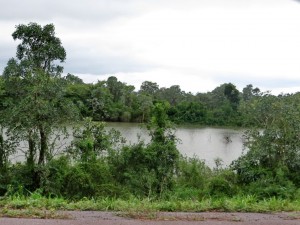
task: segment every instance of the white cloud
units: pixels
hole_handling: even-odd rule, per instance
[[[137,91],[140,87],[143,81],[148,81],[155,82],[161,87],[169,87],[172,85],[180,85],[181,89],[187,92],[192,91],[190,92],[196,93],[200,91],[200,90],[205,92],[214,89],[218,84],[213,79],[208,76],[198,76],[194,74],[189,73],[183,74],[177,70],[167,69],[156,69],[151,71],[136,73],[119,73],[102,75],[86,74],[77,74],[80,78],[86,80],[87,82],[94,83],[98,81],[105,80],[111,76],[116,76],[119,81],[127,83],[129,85],[134,85]]]
[[[285,74],[292,78],[299,74],[300,45],[299,41],[300,35],[300,30],[295,28],[300,27],[300,15],[297,10],[289,8],[262,10],[254,8],[248,9],[202,9],[186,12],[167,10],[153,12],[115,27],[104,30],[104,39],[110,43],[115,43],[116,51],[120,54],[127,53],[132,57],[139,58],[151,63],[167,66],[175,66],[183,68],[189,68],[226,73],[252,74],[257,77],[266,76],[281,76]]]

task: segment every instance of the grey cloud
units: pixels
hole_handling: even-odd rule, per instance
[[[101,23],[122,16],[128,16],[137,13],[141,10],[143,5],[139,3],[141,1],[133,0],[126,1],[116,0],[113,1],[109,0],[88,0],[84,1],[80,0],[67,1],[51,0],[53,1],[45,0],[30,0],[26,1],[12,0],[8,1],[0,0],[1,5],[0,12],[0,20],[8,20],[21,21],[19,20],[34,21],[45,21],[53,20],[56,18],[71,18],[75,21],[79,21],[86,22],[84,21]]]
[[[131,58],[122,57],[114,56],[100,55],[96,57],[88,56],[70,55],[65,64],[64,65],[64,73],[72,73],[76,74],[77,73],[81,74],[85,73],[90,74],[110,74],[122,72],[124,73],[129,72],[143,72],[155,67],[154,65],[147,64]]]
[[[18,0],[0,0],[0,20],[14,24],[31,22],[29,21],[48,23],[52,22],[57,26],[69,28],[74,34],[84,32],[84,27],[92,28],[96,31],[99,26],[113,20],[125,17],[131,17],[139,15],[152,10],[168,8],[175,9],[192,9],[205,6],[211,6],[226,7],[226,5],[233,5],[242,6],[249,5],[261,2],[276,4],[282,4],[287,0],[255,0],[251,1],[247,0],[189,0],[185,1],[179,0],[87,0],[60,1],[56,0],[26,0],[22,1]],[[67,51],[67,60],[64,65],[66,73],[81,73],[102,74],[122,72],[141,72],[157,66],[155,65],[150,65],[140,61],[137,59],[124,56],[114,56],[104,55],[99,52],[99,55],[90,55],[82,49],[76,49],[76,43],[69,44],[62,42]],[[0,39],[0,75],[9,58],[14,57],[17,44],[11,38],[9,44],[4,45]],[[270,79],[268,80],[262,80],[252,85],[274,87],[279,82],[287,87],[294,85],[298,81],[285,80],[287,79],[277,80]],[[251,76],[235,76],[232,81],[228,81],[228,77],[232,77],[232,75],[224,75],[216,78],[219,83],[230,82],[246,86],[245,85],[252,82],[245,83],[245,77]],[[5,34],[2,29],[2,35],[11,37],[11,33]],[[62,39],[61,32],[57,35]]]
[[[75,46],[68,46],[67,51],[67,61],[63,64],[65,73],[80,73],[99,74],[103,74],[123,72],[142,72],[150,68],[156,67],[154,65],[150,65],[133,58],[128,57],[124,56],[113,56],[105,55],[100,52],[96,55],[83,54],[84,50],[80,49]],[[7,63],[10,58],[15,57],[17,44],[12,41],[12,45],[0,45],[0,73],[1,75]]]
[[[181,9],[186,8],[193,8],[201,3],[204,4],[214,1],[220,3],[220,0],[199,0],[201,1],[193,0],[186,1],[178,0],[173,0],[172,2],[168,0],[96,0],[77,0],[69,1],[51,0],[53,1],[45,0],[28,0],[24,1],[16,0],[0,0],[1,7],[0,10],[0,20],[7,20],[20,21],[22,24],[22,20],[31,21],[52,21],[58,18],[72,18],[73,21],[85,23],[87,22],[92,23],[101,23],[121,17],[126,16],[130,16],[142,13],[153,9],[170,8],[177,8]]]
[[[160,8],[193,9],[197,7],[210,6],[218,6],[222,7],[231,6],[239,6],[279,4],[284,4],[285,0],[266,0],[262,1],[236,0],[187,0],[189,1],[175,0],[171,1],[167,0],[84,0],[63,1],[55,0],[50,1],[48,0],[28,0],[24,1],[16,0],[0,0],[1,7],[0,10],[0,20],[13,20],[23,22],[20,20],[33,21],[45,21],[53,20],[58,17],[69,17],[76,21],[84,21],[101,23],[105,21],[124,16],[130,16],[154,9]]]
[[[12,46],[2,45],[0,44],[0,73],[1,75],[4,69],[7,64],[8,60],[13,57],[15,57],[16,49]]]
[[[264,78],[256,81],[257,86],[266,87],[270,89],[278,88],[279,83],[281,88],[289,88],[293,87],[298,86],[300,85],[299,79],[291,79],[285,78],[284,74],[282,77],[283,78]]]
[[[261,76],[259,79],[255,78],[250,78],[253,77],[249,74],[218,74],[214,76],[214,80],[218,83],[223,84],[221,83],[226,83],[230,82],[234,84],[241,89],[246,86],[246,85],[251,84],[255,87],[263,87],[268,89],[271,90],[275,88],[278,88],[279,83],[281,88],[291,88],[300,85],[299,79],[290,79],[285,77],[284,75],[280,78],[277,77],[275,78]]]

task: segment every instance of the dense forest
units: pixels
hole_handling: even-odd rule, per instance
[[[231,83],[226,83],[221,85],[210,92],[193,94],[182,91],[179,85],[174,85],[167,88],[164,87],[160,88],[157,83],[149,81],[144,81],[137,92],[134,87],[120,81],[115,77],[111,76],[107,80],[99,81],[95,84],[86,84],[79,78],[69,73],[66,77],[62,78],[65,83],[65,97],[71,100],[80,110],[81,117],[91,117],[94,121],[125,122],[138,122],[143,123],[149,121],[151,109],[157,102],[165,102],[169,105],[167,113],[171,121],[178,123],[189,123],[202,125],[219,126],[246,126],[253,125],[253,121],[250,123],[247,110],[247,106],[253,103],[267,93],[261,93],[259,89],[254,87],[250,84],[245,87],[242,93],[238,91],[235,85]]]
[[[145,81],[137,92],[133,86],[122,82],[113,76],[93,84],[87,84],[73,74],[62,76],[63,67],[55,63],[65,62],[66,53],[59,39],[55,35],[54,25],[48,24],[43,27],[35,23],[25,25],[18,25],[12,35],[14,40],[21,40],[17,48],[16,57],[9,60],[0,79],[0,123],[1,127],[0,142],[0,195],[7,196],[17,193],[24,195],[37,191],[48,196],[60,196],[70,199],[113,197],[127,198],[132,195],[141,197],[166,198],[172,197],[194,199],[252,194],[258,199],[273,197],[291,199],[300,198],[300,139],[300,93],[275,96],[261,91],[249,83],[241,92],[231,83],[222,84],[210,92],[193,94],[182,91],[178,84],[167,88],[158,86],[155,82]],[[177,151],[173,123],[188,123],[213,126],[237,126],[249,128],[245,135],[247,152],[227,168],[222,168],[217,162],[215,168],[210,168],[197,158],[186,158]],[[131,145],[125,144],[117,130],[106,130],[104,121],[135,122],[146,123],[151,139],[150,143],[139,142]],[[65,149],[60,157],[54,157],[55,146],[53,136],[59,138],[61,133],[66,133],[66,125],[75,124],[72,144]],[[12,164],[9,157],[16,152],[20,142],[26,142],[25,159],[23,163]]]

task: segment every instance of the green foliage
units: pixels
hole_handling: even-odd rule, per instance
[[[68,76],[64,78],[66,80],[65,97],[78,107],[79,110],[82,118],[89,116],[91,116],[91,108],[89,99],[93,98],[92,97],[92,85],[87,84],[83,83],[80,83],[80,81],[77,81],[72,78],[73,80],[70,80],[71,78],[68,78]]]
[[[140,196],[145,196],[152,197],[172,189],[174,181],[174,173],[177,167],[179,157],[179,153],[176,147],[176,142],[174,134],[172,132],[170,123],[167,117],[167,105],[158,102],[153,108],[151,121],[148,125],[149,132],[152,138],[150,143],[146,145],[142,142],[130,146],[126,146],[115,152],[111,152],[109,159],[113,169],[113,173],[117,180],[120,184],[129,188],[130,192]]]
[[[158,199],[154,200],[149,198],[143,199],[132,197],[126,199],[114,198],[107,198],[89,199],[85,198],[77,201],[71,201],[58,197],[52,198],[41,195],[39,191],[33,192],[27,196],[17,194],[9,196],[0,200],[0,204],[2,209],[0,213],[6,213],[10,210],[19,210],[19,216],[23,211],[30,210],[41,210],[45,213],[45,210],[84,210],[107,211],[123,212],[127,215],[136,216],[143,215],[143,218],[155,218],[156,212],[169,212],[173,211],[188,212],[218,211],[237,212],[256,212],[260,213],[265,212],[296,212],[300,210],[300,205],[299,200],[289,200],[274,198],[259,200],[255,195],[238,195],[232,198],[226,197],[215,199],[210,198],[201,200],[189,199],[181,199],[176,196],[167,200],[163,199]]]
[[[85,162],[92,160],[107,153],[107,152],[112,151],[113,147],[117,148],[121,144],[125,142],[124,138],[121,137],[120,132],[114,129],[106,130],[104,122],[94,122],[89,118],[85,118],[84,123],[74,129],[73,136],[74,136],[74,140],[68,151],[74,159],[79,159]]]
[[[273,171],[265,171],[265,174],[263,175],[258,179],[257,179],[253,182],[249,183],[247,187],[243,187],[244,191],[251,194],[255,194],[259,199],[263,199],[273,197],[281,198],[286,199],[291,199],[295,197],[296,192],[296,188],[294,184],[289,180],[287,175],[287,171],[279,167]]]
[[[35,70],[39,68],[48,73],[56,73],[60,74],[62,71],[62,67],[52,64],[56,59],[63,63],[66,58],[66,54],[65,50],[62,46],[59,38],[55,37],[55,28],[53,24],[48,24],[42,27],[36,23],[30,23],[27,25],[21,24],[16,26],[16,29],[12,36],[14,40],[18,39],[21,40],[21,44],[18,45],[16,55],[18,59],[24,62],[29,63],[33,66],[29,69]]]
[[[300,94],[274,96],[247,85],[241,94],[233,83],[225,83],[207,93],[199,93],[195,95],[182,91],[179,85],[159,88],[158,84],[148,81],[143,82],[140,92],[134,92],[135,88],[112,77],[94,84],[86,84],[79,78],[71,74],[61,78],[62,68],[57,62],[64,62],[66,54],[59,38],[55,37],[55,29],[53,23],[42,27],[34,22],[27,25],[18,25],[12,36],[14,40],[20,40],[15,57],[9,60],[0,81],[0,194],[17,198],[44,199],[45,195],[52,197],[62,196],[69,199],[96,198],[117,198],[130,199],[132,195],[143,198],[171,200],[148,206],[152,209],[162,210],[191,209],[254,210],[258,200],[267,199],[260,210],[280,209],[279,204],[288,204],[278,199],[299,199],[300,175],[300,144],[299,140],[300,126]],[[250,126],[246,134],[245,153],[228,168],[211,170],[198,158],[187,158],[181,157],[176,146],[177,141],[171,121],[178,123],[196,123],[205,125],[238,126]],[[126,146],[119,132],[115,130],[107,130],[104,123],[92,121],[101,121],[146,122],[151,140],[149,144],[140,141],[136,144]],[[64,156],[57,158],[53,155],[55,144],[51,142],[50,137],[66,133],[66,125],[77,120],[80,111],[81,118],[89,117],[73,131],[74,140]],[[10,164],[9,158],[21,141],[28,143],[24,163]],[[94,202],[82,201],[80,207],[90,208],[89,204],[96,204],[95,208],[123,209],[128,205],[120,200],[121,206],[117,206],[115,201],[105,200],[98,205]],[[241,192],[250,196],[238,196]],[[188,198],[188,202],[179,202]],[[137,204],[135,198],[132,204]],[[197,199],[204,199],[201,203]]]
[[[189,187],[193,188],[204,189],[208,179],[209,179],[212,174],[212,172],[210,168],[205,165],[204,161],[203,161],[198,158],[194,156],[193,158],[183,157],[180,158],[178,167],[177,172],[177,185],[183,187]]]
[[[155,188],[158,184],[157,178],[154,170],[155,166],[154,164],[155,158],[156,153],[148,150],[142,142],[135,145],[130,146],[126,146],[120,150],[120,152],[110,158],[110,162],[113,168],[113,173],[116,179],[123,187],[127,187],[130,192],[138,196],[150,196],[156,193],[156,189]]]
[[[238,190],[236,179],[236,175],[230,170],[221,170],[214,176],[210,179],[208,186],[208,192],[210,196],[218,198],[226,196],[228,197],[232,197],[237,194]]]
[[[237,126],[241,126],[245,116],[240,114],[247,111],[240,110],[244,103],[240,101],[242,95],[232,83],[226,83],[221,85],[211,92],[205,93],[199,93],[196,95],[182,91],[179,85],[174,85],[168,88],[163,87],[161,88],[155,83],[148,81],[143,82],[139,91],[135,92],[133,86],[121,82],[115,77],[110,77],[105,81],[99,81],[95,84],[83,84],[80,79],[73,75],[69,74],[65,78],[67,85],[67,95],[80,109],[83,116],[88,116],[93,118],[93,120],[102,121],[143,122],[147,122],[150,118],[151,107],[158,102],[168,102],[171,106],[168,110],[168,114],[171,121],[178,123],[196,123],[206,125]],[[254,89],[249,89],[251,96],[256,96]]]
[[[6,135],[3,128],[1,126],[0,129],[0,172],[4,175],[7,171],[9,164],[9,156],[14,153],[15,153],[16,149],[17,145],[18,147],[18,142],[12,137],[5,137]]]
[[[184,123],[189,123],[206,124],[207,114],[207,110],[203,105],[202,103],[198,102],[187,102],[183,101],[185,102],[180,102],[177,106],[170,109],[168,113],[169,114],[171,119],[176,122],[179,123],[186,122]]]
[[[226,84],[224,90],[224,94],[229,101],[233,110],[237,110],[238,105],[239,105],[240,98],[239,94],[240,95],[239,91],[236,89],[235,85],[234,85],[230,83],[228,84]]]
[[[113,115],[111,110],[115,111],[115,109],[112,109],[113,102],[111,93],[105,85],[105,82],[99,82],[93,86],[90,94],[90,98],[87,100],[89,104],[88,104],[91,109],[92,112],[90,116],[96,121],[109,120],[110,117],[115,117],[115,112]]]
[[[174,140],[175,142],[174,136],[172,132],[172,127],[171,123],[168,118],[167,111],[170,107],[169,104],[165,103],[156,103],[153,108],[152,111],[152,115],[151,119],[147,125],[151,139],[154,143],[162,143],[160,144],[171,142],[175,143]]]
[[[141,94],[140,93],[137,97],[137,101],[138,105],[137,108],[138,114],[135,116],[138,117],[139,115],[139,122],[147,122],[149,119],[151,113],[151,109],[153,106],[153,101],[152,97],[147,95]]]
[[[47,195],[48,196],[63,196],[65,191],[65,187],[64,186],[66,177],[68,173],[72,170],[71,161],[67,156],[62,156],[57,158],[53,158],[45,167],[45,171],[46,171],[41,188],[43,190],[43,194]]]
[[[253,88],[253,86],[254,85],[250,84],[248,85],[244,88],[243,89],[243,94],[242,92],[243,99],[246,103],[247,102],[251,100],[260,93],[260,89],[258,88]]]
[[[65,176],[62,186],[62,195],[68,198],[73,199],[81,199],[86,197],[90,198],[109,197],[120,197],[125,198],[128,194],[126,188],[123,187],[117,184],[112,176],[112,172],[110,166],[105,161],[101,159],[97,159],[96,161],[88,162],[79,162],[72,166],[68,172]]]
[[[295,172],[300,170],[299,164],[300,148],[299,136],[300,130],[300,101],[299,94],[275,97],[267,95],[254,99],[253,106],[254,104],[256,112],[251,116],[261,124],[260,128],[251,128],[246,134],[246,146],[248,149],[245,154],[233,163],[232,168],[237,172],[240,183],[246,184],[250,184],[250,192],[256,194],[262,198],[273,196],[285,198],[292,198],[295,186],[299,187],[299,179]]]
[[[150,81],[144,81],[141,86],[140,88],[140,92],[143,94],[150,96],[154,96],[159,90],[159,88],[158,84]]]
[[[154,107],[152,113],[152,119],[148,125],[148,129],[151,137],[151,141],[148,146],[148,150],[156,152],[155,159],[154,157],[155,168],[154,168],[159,184],[157,191],[160,193],[164,191],[172,188],[173,178],[174,172],[178,165],[179,156],[179,152],[176,146],[176,139],[174,134],[170,123],[167,116],[168,104],[161,103],[157,103]]]
[[[65,193],[64,193],[67,197],[71,197],[77,199],[79,199],[85,196],[86,197],[91,197],[96,193],[94,192],[95,188],[92,182],[91,174],[86,173],[80,166],[76,166],[78,167],[75,167],[70,171],[67,174],[64,180]]]
[[[167,101],[171,106],[175,106],[181,101],[184,99],[183,92],[180,87],[179,85],[172,85],[171,87],[167,88],[161,88],[158,93],[159,97],[162,101]]]
[[[54,132],[65,131],[63,124],[76,119],[77,111],[76,107],[64,96],[64,83],[60,76],[63,68],[55,63],[64,61],[66,57],[66,53],[61,44],[60,39],[55,36],[54,25],[49,24],[42,27],[34,22],[27,25],[17,25],[15,31],[12,35],[14,39],[22,41],[17,48],[16,59],[9,60],[3,74],[4,88],[5,95],[3,107],[1,113],[3,118],[2,125],[7,128],[8,137],[12,137],[18,141],[24,141],[28,142],[28,149],[25,154],[27,158],[27,169],[31,174],[28,176],[33,179],[32,188],[38,188],[42,185],[44,174],[44,166],[53,156],[49,137]]]
[[[276,197],[282,199],[294,199],[295,197],[295,192],[296,188],[295,187],[291,181],[286,180],[286,183],[282,184],[278,183],[279,182],[275,180],[269,177],[268,178],[259,180],[250,184],[249,187],[245,188],[247,191],[247,193],[256,195],[258,199],[268,199],[271,197]]]
[[[168,112],[171,121],[178,123],[196,123],[206,125],[233,126],[241,126],[248,118],[248,113],[245,109],[245,101],[240,100],[242,95],[233,84],[229,83],[222,84],[211,92],[205,93],[199,93],[196,95],[182,91],[179,85],[174,85],[168,88],[163,87],[161,88],[155,83],[148,81],[143,82],[140,91],[135,92],[134,87],[120,81],[115,77],[110,77],[106,80],[93,84],[84,84],[81,79],[69,73],[63,80],[66,86],[65,95],[72,102],[77,105],[80,110],[82,117],[91,117],[97,121],[145,122],[147,122],[150,118],[151,107],[157,102],[167,101],[171,106]],[[252,87],[248,85],[245,90],[245,99],[251,100],[258,95]],[[12,71],[18,71],[18,73],[25,73],[12,61],[8,63]]]
[[[8,183],[2,183],[3,187],[7,193],[5,194],[11,194],[17,192],[23,195],[26,194],[26,190],[31,191],[33,191],[34,182],[33,179],[34,179],[32,171],[29,167],[23,164],[18,163],[13,165],[9,168],[8,174],[7,172],[6,177],[6,182]]]

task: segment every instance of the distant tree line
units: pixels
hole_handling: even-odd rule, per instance
[[[217,87],[210,92],[193,94],[182,90],[179,85],[174,85],[168,88],[164,87],[160,88],[157,83],[149,81],[144,81],[138,91],[132,86],[118,80],[116,77],[112,76],[105,80],[99,81],[94,84],[87,84],[75,75],[69,74],[64,78],[65,86],[65,96],[78,106],[82,117],[91,117],[96,121],[123,122],[147,122],[150,117],[150,111],[154,104],[160,102],[168,102],[170,107],[167,113],[171,121],[179,124],[186,123],[190,123],[202,125],[223,126],[246,126],[251,125],[246,117],[248,116],[245,107],[256,99],[265,94],[260,92],[259,88],[255,88],[250,84],[245,87],[242,92],[238,91],[235,85],[231,83],[225,83]]]

